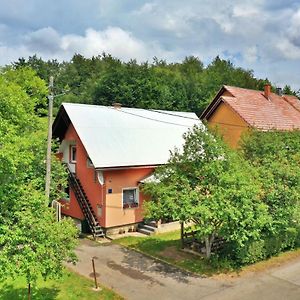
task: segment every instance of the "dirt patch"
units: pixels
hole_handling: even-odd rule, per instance
[[[194,256],[191,254],[180,251],[175,247],[177,246],[170,246],[172,247],[168,247],[161,251],[159,253],[160,256],[172,259],[177,261],[181,261],[183,260],[192,258]]]

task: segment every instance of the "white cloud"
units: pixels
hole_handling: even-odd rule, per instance
[[[96,56],[105,52],[126,61],[134,58],[140,61],[152,60],[154,56],[174,59],[174,54],[170,51],[163,50],[157,43],[153,42],[146,43],[136,38],[133,34],[118,27],[109,27],[104,30],[97,30],[90,28],[85,31],[84,35],[71,34],[61,35],[51,27],[46,27],[30,33],[23,38],[23,44],[15,46],[4,46],[0,47],[0,53],[10,53],[5,55],[5,59],[11,61],[17,60],[21,56],[27,56],[37,54],[45,59],[56,58],[60,60],[69,60],[76,52],[88,57]]]
[[[280,39],[280,40],[276,46],[280,51],[281,53],[285,58],[295,60],[300,59],[300,47],[295,46],[289,39],[285,38],[284,39]]]
[[[250,46],[252,47],[248,47],[244,52],[244,58],[247,62],[252,63],[257,61],[258,57],[258,53],[257,46]]]
[[[128,60],[135,57],[139,61],[151,59],[155,56],[167,56],[171,54],[164,51],[156,43],[146,43],[134,37],[133,34],[117,27],[109,27],[102,31],[97,31],[93,29],[87,29],[84,36],[74,35],[66,35],[61,37],[62,45],[63,50],[71,54],[78,52],[88,57],[94,56],[102,53],[103,52],[109,53],[124,60]]]
[[[136,58],[140,61],[151,60],[154,56],[171,61],[177,61],[191,54],[197,55],[205,63],[209,62],[217,55],[230,59],[238,66],[254,70],[256,77],[267,77],[271,80],[282,81],[281,73],[287,75],[286,82],[298,80],[300,88],[299,73],[295,68],[300,62],[300,0],[191,0],[187,1],[175,0],[141,0],[137,1],[121,0],[91,0],[87,1],[73,0],[62,0],[58,5],[42,0],[28,0],[25,10],[18,9],[23,0],[4,0],[1,7],[0,16],[1,21],[0,28],[0,63],[7,63],[20,57],[36,54],[46,59],[56,58],[60,60],[69,60],[76,51],[88,57],[100,54],[104,51],[125,60]],[[280,69],[276,68],[280,63]]]

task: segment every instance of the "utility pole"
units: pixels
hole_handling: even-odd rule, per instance
[[[48,106],[48,131],[47,146],[46,167],[46,178],[45,189],[45,193],[47,200],[47,206],[49,203],[50,190],[51,174],[51,151],[52,131],[52,127],[53,107],[53,97],[54,99],[53,90],[53,85],[54,87],[53,80],[53,76],[50,76],[49,81],[49,85]]]

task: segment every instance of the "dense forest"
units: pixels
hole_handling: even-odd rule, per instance
[[[158,109],[192,111],[199,115],[223,84],[254,89],[262,89],[268,79],[258,79],[254,77],[253,71],[234,66],[231,62],[217,57],[205,67],[199,58],[193,56],[187,57],[180,63],[170,63],[154,58],[152,63],[147,62],[139,63],[135,60],[125,62],[106,54],[90,58],[86,58],[79,54],[75,54],[69,62],[59,62],[55,60],[45,61],[35,55],[27,59],[22,58],[11,64],[14,69],[29,67],[33,69],[41,79],[48,81],[50,75],[54,76],[55,84],[55,104],[56,110],[62,102],[72,102],[103,105],[110,105],[114,102],[120,102],[123,106],[132,107]],[[284,86],[284,94],[297,94],[288,86]]]

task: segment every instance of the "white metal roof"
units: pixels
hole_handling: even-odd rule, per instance
[[[114,167],[156,165],[166,163],[170,155],[170,151],[176,147],[181,148],[183,141],[182,135],[196,124],[203,126],[195,113],[182,112],[150,110],[130,108],[125,108],[118,109],[111,107],[81,104],[67,103],[62,103],[88,154],[95,168],[107,168]]]

